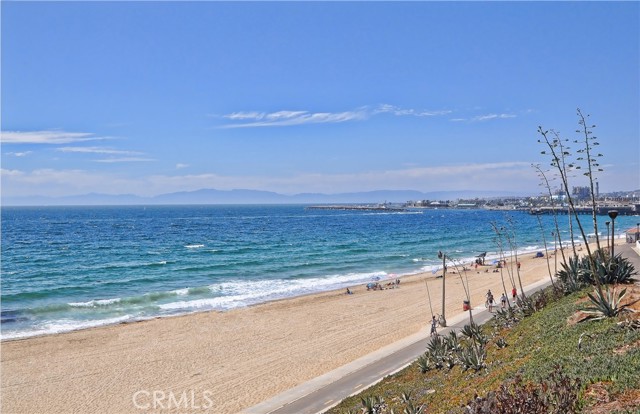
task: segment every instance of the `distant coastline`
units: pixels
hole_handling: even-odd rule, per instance
[[[329,194],[317,193],[303,193],[290,195],[267,191],[240,189],[231,190],[199,189],[201,190],[170,193],[147,197],[130,194],[98,194],[94,193],[78,195],[54,197],[44,196],[9,196],[2,194],[1,205],[6,206],[73,206],[148,205],[206,205],[229,204],[289,204],[312,205],[338,204],[343,205],[351,204],[384,205],[405,208],[409,207],[420,208],[428,207],[437,208],[485,208],[503,210],[520,208],[527,209],[552,205],[557,206],[562,202],[558,198],[551,204],[546,196],[505,191],[483,190],[441,191],[424,192],[411,190],[383,190]],[[640,204],[640,189],[632,191],[619,191],[600,194],[597,198],[608,205],[623,205]],[[588,199],[588,194],[575,198],[579,201]]]

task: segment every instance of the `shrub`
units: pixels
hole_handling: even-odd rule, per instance
[[[503,309],[498,309],[494,317],[495,323],[499,326],[505,328],[510,328],[514,326],[519,322],[521,313],[517,308],[512,307]]]
[[[475,397],[473,401],[465,406],[465,414],[488,414],[492,413],[513,414],[525,413],[530,414],[567,414],[576,413],[580,409],[578,392],[582,386],[579,379],[572,379],[562,373],[562,369],[557,365],[548,379],[539,386],[529,383],[524,383],[521,376],[517,375],[513,380],[503,383],[498,391],[488,393],[486,398]]]

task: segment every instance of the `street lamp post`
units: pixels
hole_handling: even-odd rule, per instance
[[[438,258],[441,258],[443,262],[442,289],[442,312],[441,317],[440,324],[442,327],[446,327],[445,308],[445,287],[446,265],[446,255],[440,251],[438,253]]]
[[[607,230],[607,251],[610,251],[609,234],[609,229],[610,221],[606,221],[605,223]]]
[[[637,228],[636,233],[636,241],[640,240],[640,222],[636,224]]]
[[[611,234],[611,255],[612,259],[614,257],[615,243],[615,219],[618,215],[618,211],[616,210],[611,210],[607,213],[611,219],[612,223],[611,225],[612,229]]]

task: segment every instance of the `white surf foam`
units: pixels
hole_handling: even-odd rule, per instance
[[[216,297],[186,301],[184,300],[158,305],[160,309],[167,311],[181,311],[185,312],[208,309],[225,310],[246,306],[270,300],[297,296],[312,293],[342,288],[355,284],[364,283],[374,280],[385,280],[389,275],[385,272],[374,272],[370,273],[355,273],[343,275],[336,275],[324,278],[262,280],[255,281],[237,280],[210,285],[209,289]]]
[[[84,307],[88,308],[90,307],[107,306],[116,303],[118,303],[122,300],[119,298],[112,298],[114,299],[109,299],[93,300],[86,302],[72,302],[68,304],[69,306],[74,307]]]
[[[90,328],[99,326],[110,325],[124,322],[131,319],[131,316],[126,315],[124,316],[98,320],[84,321],[80,321],[64,319],[54,322],[46,322],[38,325],[28,330],[13,332],[7,332],[3,331],[1,336],[3,340],[6,339],[15,339],[36,336],[55,334],[60,333]]]

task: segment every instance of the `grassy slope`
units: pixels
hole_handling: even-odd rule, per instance
[[[582,381],[582,399],[587,407],[595,404],[594,389],[597,388],[599,397],[608,396],[612,399],[634,400],[639,404],[631,403],[635,410],[620,412],[639,412],[640,403],[640,329],[623,329],[616,324],[625,318],[573,323],[568,321],[584,304],[586,290],[554,301],[538,312],[521,320],[515,327],[508,329],[499,328],[493,321],[484,326],[485,333],[493,337],[487,346],[487,369],[477,372],[463,371],[458,365],[451,369],[434,370],[422,375],[415,363],[398,373],[389,377],[358,395],[347,399],[328,412],[332,413],[361,412],[361,398],[371,396],[383,397],[389,408],[400,414],[405,406],[400,399],[402,392],[410,392],[415,404],[426,404],[428,413],[462,412],[461,407],[471,400],[475,395],[484,396],[491,390],[495,390],[505,381],[520,373],[526,381],[536,383],[548,377],[555,365],[559,364],[565,373]],[[508,344],[507,348],[499,349],[495,346],[495,340],[502,336]],[[578,349],[578,341],[583,333],[582,347]]]

